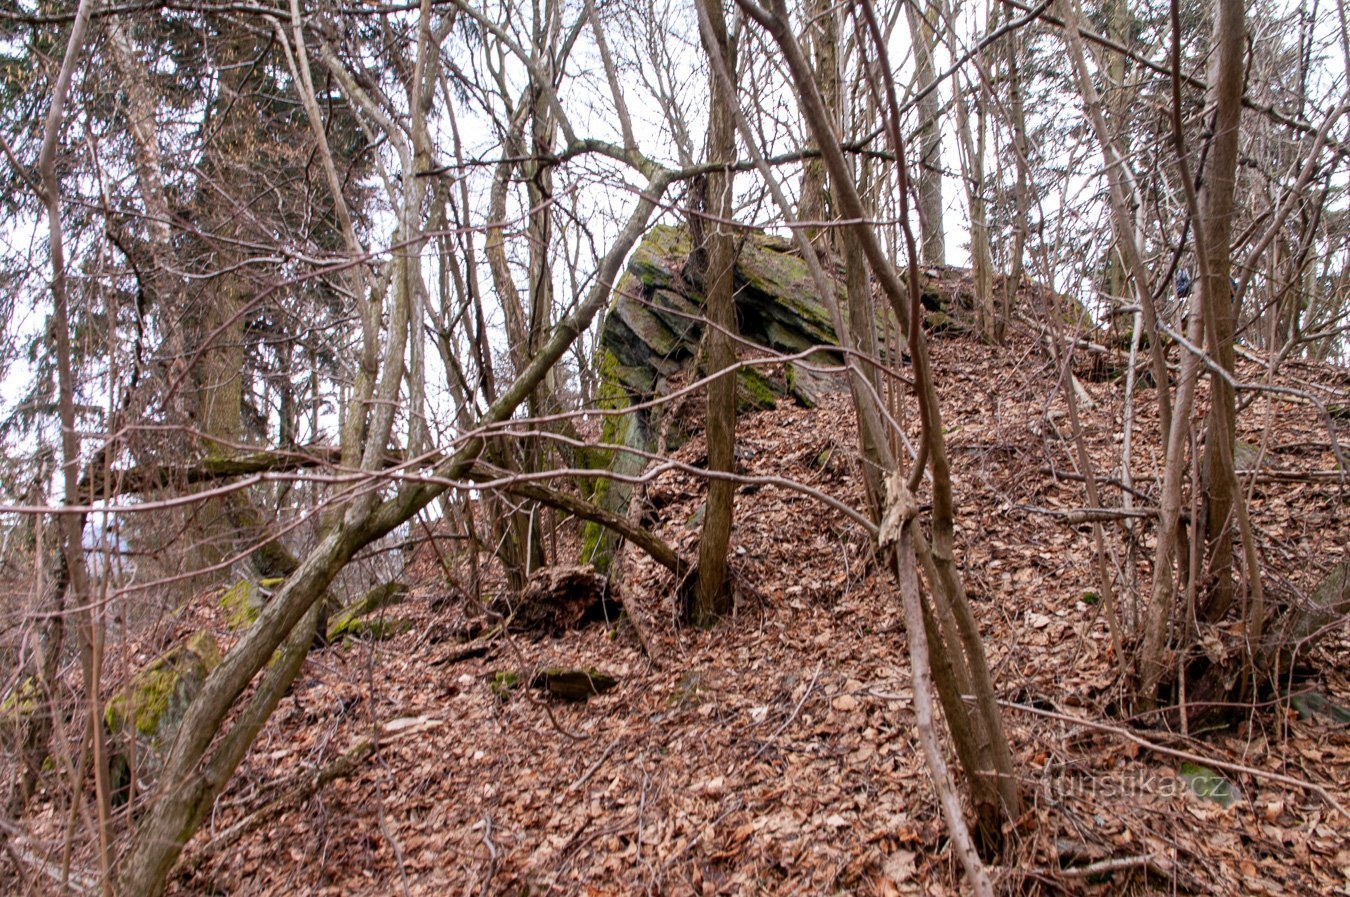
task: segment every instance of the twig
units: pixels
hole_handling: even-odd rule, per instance
[[[484,830],[482,841],[488,852],[489,858],[488,869],[480,893],[484,897],[490,893],[490,886],[496,871],[498,860],[498,850],[491,839],[492,825],[492,818],[488,815],[484,815],[482,819]]]
[[[701,841],[705,832],[715,827],[733,813],[743,808],[744,802],[740,797],[735,796],[729,807],[715,818],[709,825],[704,827],[685,845],[663,863],[663,868],[668,868],[698,845]]]
[[[645,808],[649,775],[644,771],[640,795],[636,832],[636,848],[635,863],[640,863],[641,859],[644,827]]]
[[[1350,473],[1342,471],[1311,471],[1301,472],[1297,471],[1269,470],[1254,471],[1250,470],[1238,470],[1235,474],[1245,477],[1253,477],[1256,481],[1279,482],[1295,482],[1344,484],[1350,481]]]
[[[492,640],[506,629],[504,623],[487,630],[473,642],[450,653],[443,657],[430,661],[429,666],[446,666],[486,655],[493,647]]]
[[[933,676],[918,581],[913,530],[919,506],[900,472],[896,471],[886,480],[886,510],[881,523],[878,550],[884,551],[902,599],[911,668],[911,681],[914,698],[915,727],[925,760],[954,849],[967,877],[969,888],[978,897],[994,897],[987,869],[974,847],[949,768],[942,753],[934,725]]]
[[[618,746],[619,742],[616,740],[610,744],[598,759],[594,761],[578,780],[575,781],[564,793],[569,794],[583,787],[586,783],[598,770]]]
[[[403,851],[400,844],[387,824],[386,816],[384,810],[384,802],[381,798],[378,809],[378,826],[381,832],[389,843],[394,853],[400,874],[400,883],[404,897],[409,897],[408,879]]]
[[[754,756],[755,759],[759,758],[769,747],[778,736],[793,722],[800,712],[804,704],[813,691],[816,682],[822,668],[823,660],[817,664],[815,672],[807,688],[788,717],[782,722],[761,746]]]

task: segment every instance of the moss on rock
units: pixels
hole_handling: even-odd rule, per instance
[[[754,368],[747,367],[737,370],[737,407],[740,414],[776,408],[777,400],[784,394],[785,387],[779,385]]]
[[[221,661],[219,644],[210,633],[202,630],[158,657],[133,677],[127,688],[109,702],[105,712],[105,723],[113,735],[133,728],[138,735],[161,741],[165,734],[175,730],[188,704],[199,690],[206,677]]]
[[[243,630],[251,626],[273,591],[285,582],[285,578],[266,578],[256,581],[248,579],[242,579],[224,592],[217,602],[226,615],[226,624],[233,631]]]
[[[358,599],[345,607],[330,620],[327,629],[327,642],[333,644],[345,638],[357,636],[375,640],[391,637],[407,630],[412,624],[406,620],[369,619],[370,615],[382,609],[402,602],[407,594],[407,586],[399,581],[379,585],[369,590]]]
[[[24,677],[8,692],[0,700],[0,719],[7,723],[18,721],[33,715],[41,705],[41,691],[36,679],[32,675]]]

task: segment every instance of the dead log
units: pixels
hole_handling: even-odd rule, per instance
[[[616,621],[623,606],[610,594],[610,581],[588,565],[548,567],[535,571],[521,594],[502,594],[489,603],[489,611],[507,618],[510,631],[531,632],[556,636],[566,631],[581,628],[594,621]]]
[[[584,701],[613,689],[618,683],[614,677],[593,668],[577,669],[551,668],[539,672],[531,680],[531,687],[544,690],[553,696],[568,701]]]

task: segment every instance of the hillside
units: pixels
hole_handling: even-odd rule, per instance
[[[313,653],[207,824],[188,847],[173,894],[957,894],[959,877],[913,733],[909,673],[898,598],[888,577],[871,566],[869,538],[841,515],[802,493],[752,483],[737,492],[733,568],[738,595],[735,618],[707,633],[674,626],[671,576],[631,549],[615,577],[619,598],[641,624],[646,648],[627,622],[598,623],[555,636],[497,635],[467,603],[460,542],[419,546],[407,570],[412,596],[386,613],[411,620],[411,629],[384,641],[350,641]],[[961,338],[938,339],[932,351],[957,486],[960,562],[983,630],[1030,808],[1008,866],[995,871],[1004,893],[1330,894],[1350,884],[1347,824],[1320,796],[1277,777],[1317,783],[1343,805],[1350,802],[1350,734],[1343,723],[1272,702],[1234,713],[1231,728],[1184,735],[1118,716],[1116,664],[1099,610],[1090,529],[1061,516],[1088,503],[1066,444],[1054,374],[1029,333],[998,350]],[[1304,404],[1258,400],[1239,422],[1243,437],[1265,446],[1267,475],[1256,478],[1251,506],[1272,596],[1289,601],[1345,556],[1350,529],[1345,487],[1328,478],[1300,480],[1305,472],[1336,470],[1324,423]],[[846,395],[826,394],[814,410],[786,401],[740,419],[737,451],[746,473],[790,479],[859,505],[853,416]],[[654,531],[689,555],[702,488],[691,475],[670,470],[648,486],[646,519]],[[597,668],[618,678],[617,688],[580,705],[548,700],[530,688],[494,689],[506,671],[522,675],[556,666]],[[1350,635],[1341,630],[1301,659],[1292,688],[1350,707]],[[1084,423],[1099,472],[1119,465],[1120,384],[1085,382],[1094,404]],[[1241,792],[1231,807],[1198,798],[1178,777],[1186,752],[1251,769],[1223,775]],[[1158,463],[1156,422],[1147,390],[1138,399],[1134,479],[1146,506]],[[1346,372],[1289,363],[1282,383],[1345,395]],[[367,738],[374,746],[312,794],[302,784]],[[691,439],[673,457],[698,466],[703,449],[696,412],[685,409]],[[229,638],[213,603],[192,611]],[[1260,381],[1265,370],[1243,361],[1240,376]]]

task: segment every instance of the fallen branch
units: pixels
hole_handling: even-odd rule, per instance
[[[1144,868],[1169,879],[1174,877],[1171,872],[1161,867],[1155,855],[1132,856],[1107,859],[1081,866],[1064,868],[1056,870],[1043,870],[1043,874],[1063,878],[1087,878],[1115,872],[1139,868]]]
[[[1342,485],[1350,485],[1350,473],[1342,471],[1308,471],[1304,472],[1279,470],[1239,470],[1235,473],[1241,477],[1253,477],[1259,482],[1295,482],[1318,483],[1332,483]]]
[[[87,471],[78,488],[80,495],[105,498],[169,488],[195,485],[263,473],[279,473],[323,466],[336,466],[340,461],[340,451],[336,446],[317,444],[289,450],[266,450],[244,451],[234,455],[210,457],[191,463],[138,465],[122,469],[97,468]]]
[[[300,807],[325,786],[354,772],[377,749],[374,739],[367,737],[361,739],[344,753],[326,766],[299,774],[297,782],[284,792],[226,829],[196,852],[187,867],[194,871],[228,848],[242,837],[289,810]]]
[[[1017,503],[1012,509],[1050,516],[1073,525],[1088,523],[1095,523],[1134,518],[1147,519],[1157,518],[1158,513],[1157,508],[1135,508],[1131,509],[1103,507],[1099,508],[1055,509]]]

